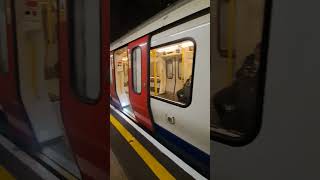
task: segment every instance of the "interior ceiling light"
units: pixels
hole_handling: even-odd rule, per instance
[[[176,50],[180,48],[185,48],[189,47],[194,46],[194,45],[192,41],[187,41],[180,43],[176,45],[173,45],[157,49],[157,52],[161,53],[164,52],[171,52]]]

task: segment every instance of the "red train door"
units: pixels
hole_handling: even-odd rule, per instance
[[[151,119],[151,115],[149,109],[150,104],[149,97],[148,69],[149,53],[149,37],[148,35],[132,42],[128,45],[128,49],[130,62],[129,69],[129,95],[130,101],[136,120],[149,130],[153,131],[153,124]]]
[[[109,7],[108,0],[59,0],[59,38],[60,76],[61,111],[66,132],[76,161],[79,167],[83,179],[108,179],[109,175],[109,140],[108,135],[109,129],[109,87],[107,78],[109,65],[108,61],[109,57],[109,31],[108,27],[109,21]]]
[[[16,59],[17,54],[16,53],[15,31],[15,27],[14,12],[15,14],[14,2],[11,0],[2,0],[0,3],[0,85],[0,113],[5,113],[8,121],[6,132],[16,143],[30,146],[30,145],[35,146],[35,140],[34,133],[29,123],[28,118],[21,99],[19,91],[18,71],[18,67]]]

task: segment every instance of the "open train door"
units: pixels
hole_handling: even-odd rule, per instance
[[[130,61],[129,68],[129,96],[131,105],[135,116],[137,121],[142,125],[151,131],[153,131],[153,125],[151,116],[149,108],[150,107],[149,94],[148,72],[149,52],[149,41],[150,39],[148,35],[129,43],[128,48],[129,57]]]
[[[108,27],[109,23],[109,7],[108,0],[59,0],[58,6],[59,10],[59,37],[60,79],[61,109],[63,121],[68,139],[76,161],[81,171],[82,179],[109,179],[109,137],[108,139],[109,117],[109,88],[107,82],[109,63],[106,62],[109,58],[109,31]]]
[[[19,82],[17,58],[16,39],[15,18],[15,14],[14,1],[10,0],[1,0],[0,3],[0,85],[0,93],[1,91],[0,100],[0,129],[10,137],[15,143],[33,148],[36,148],[34,132],[28,120],[27,114],[24,108],[19,90]]]

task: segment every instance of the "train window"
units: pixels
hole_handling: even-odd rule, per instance
[[[7,1],[1,1],[0,4],[0,73],[4,73],[8,72],[8,57],[7,40],[7,33],[6,26],[7,28],[6,21],[6,6],[5,2]]]
[[[141,60],[142,56],[142,52],[140,47],[136,47],[138,48],[134,48],[132,52],[132,66],[133,84],[133,91],[136,93],[141,93],[141,78],[142,74],[141,73],[142,67]]]
[[[170,103],[185,107],[191,103],[192,87],[194,56],[195,51],[194,50],[195,44],[190,40],[185,40],[176,43],[172,43],[155,47],[151,49],[150,54],[151,59],[150,68],[150,88],[150,93],[152,97]]]
[[[262,85],[266,64],[266,56],[267,40],[265,39],[267,31],[265,27],[265,7],[268,1],[264,0],[249,0],[245,1],[227,0],[213,0],[212,11],[217,12],[212,18],[211,22],[217,22],[212,24],[211,31],[212,38],[211,65],[211,137],[215,140],[234,146],[240,146],[250,143],[257,135],[260,130],[263,94],[263,89]]]
[[[89,1],[85,0],[78,0],[73,2],[72,30],[70,34],[73,40],[73,46],[72,71],[72,75],[74,79],[74,86],[79,96],[89,99],[94,100],[98,98],[100,94],[100,65],[101,43],[100,28],[101,30],[100,21],[100,0],[93,0]]]

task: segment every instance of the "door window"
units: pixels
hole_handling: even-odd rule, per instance
[[[194,63],[195,45],[193,41],[189,40],[184,41],[168,43],[165,45],[161,45],[151,49],[150,56],[151,56],[150,71],[153,73],[150,73],[150,93],[152,97],[161,100],[174,104],[181,106],[188,106],[191,102],[192,91],[193,69]]]
[[[101,51],[100,12],[100,0],[77,0],[73,1],[72,30],[70,34],[73,40],[72,65],[72,75],[75,89],[78,94],[82,97],[93,100],[97,99],[100,94],[100,61]]]
[[[110,52],[110,84],[113,84],[113,67],[114,69],[113,64],[113,52]]]
[[[141,93],[141,83],[142,69],[141,58],[142,52],[140,47],[136,47],[138,48],[134,48],[132,52],[132,65],[133,83],[133,91],[136,93]]]
[[[8,56],[7,39],[7,35],[6,12],[6,1],[2,0],[0,3],[0,73],[4,73],[8,72]]]

